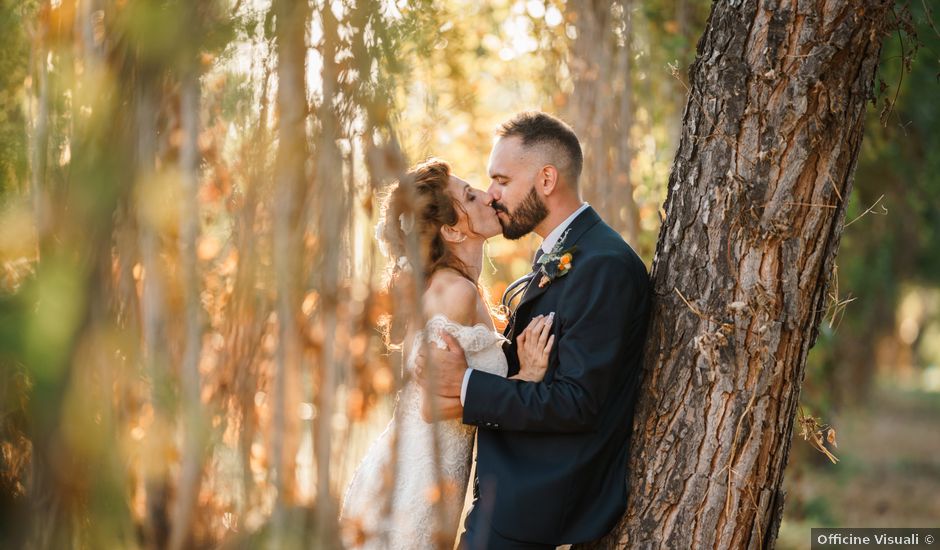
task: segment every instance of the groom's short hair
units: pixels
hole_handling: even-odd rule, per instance
[[[517,114],[498,128],[496,134],[501,137],[509,137],[516,136],[520,137],[524,146],[546,145],[554,149],[550,152],[555,156],[563,156],[554,163],[570,186],[577,191],[583,163],[583,155],[579,139],[570,126],[558,118],[540,111],[525,111]]]

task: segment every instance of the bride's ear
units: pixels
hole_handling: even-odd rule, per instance
[[[442,225],[440,230],[442,236],[446,242],[455,243],[460,243],[467,239],[467,235],[455,227],[447,225]]]

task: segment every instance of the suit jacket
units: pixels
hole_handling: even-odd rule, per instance
[[[642,353],[649,316],[651,287],[646,267],[634,250],[589,207],[572,221],[563,249],[577,244],[569,272],[539,289],[537,276],[524,295],[504,333],[510,341],[505,346],[510,376],[519,371],[515,338],[536,315],[556,312],[552,329],[555,339],[544,381],[537,383],[510,380],[477,370],[471,374],[466,391],[462,422],[478,427],[477,476],[474,485],[475,494],[492,515],[486,519],[498,534],[514,540],[547,544],[579,543],[596,539],[609,532],[625,511],[627,467],[633,416],[642,369]]]

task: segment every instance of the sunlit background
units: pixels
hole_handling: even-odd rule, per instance
[[[307,105],[304,183],[291,224],[280,230],[278,63],[274,10],[267,0],[224,0],[191,4],[183,0],[0,0],[0,480],[0,546],[177,547],[254,547],[260,539],[302,544],[314,535],[290,527],[301,517],[333,518],[353,469],[390,418],[402,376],[399,354],[384,347],[376,324],[392,306],[381,285],[386,261],[373,240],[378,196],[409,165],[432,155],[447,159],[460,177],[485,190],[487,159],[496,126],[519,110],[542,109],[567,119],[581,136],[585,150],[584,196],[650,265],[655,250],[668,178],[686,101],[688,68],[711,7],[706,0],[372,1],[311,1],[303,88],[293,88]],[[787,499],[779,547],[805,548],[810,526],[932,526],[940,515],[940,274],[940,40],[926,1],[895,10],[918,33],[888,37],[882,55],[879,103],[871,105],[822,333],[810,356],[801,399],[803,413],[836,428],[836,464],[795,433],[786,477]],[[527,270],[537,240],[488,242],[484,281],[491,297]],[[279,238],[288,243],[297,269],[286,275],[277,269]],[[294,319],[285,325],[278,300],[287,292]]]

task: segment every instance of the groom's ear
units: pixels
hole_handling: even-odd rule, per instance
[[[556,188],[559,183],[559,176],[558,169],[552,165],[545,165],[541,170],[538,177],[538,182],[539,190],[543,196],[549,196]]]

